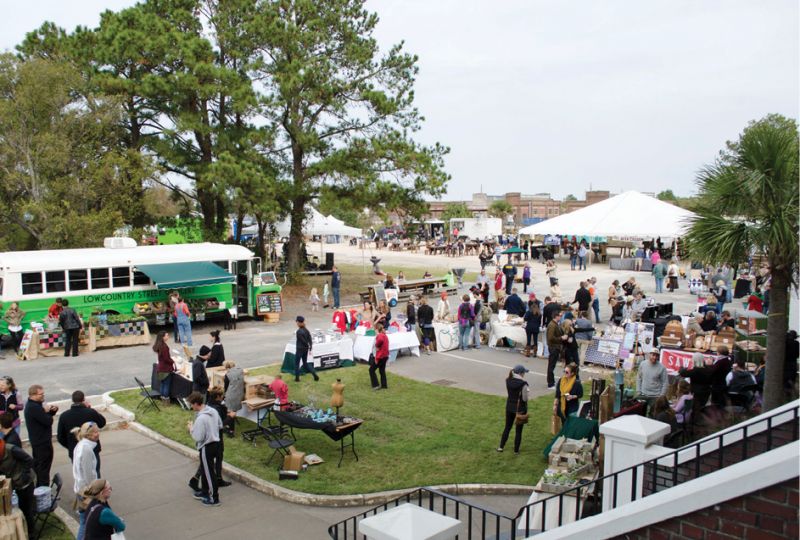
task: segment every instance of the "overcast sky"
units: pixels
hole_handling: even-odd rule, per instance
[[[648,0],[626,0],[583,2],[507,0],[500,2],[468,0],[368,0],[368,7],[379,14],[378,40],[386,46],[404,39],[407,50],[420,56],[420,72],[416,89],[418,107],[427,120],[418,137],[423,143],[438,141],[452,148],[445,165],[453,178],[446,199],[468,198],[473,192],[549,192],[559,198],[571,193],[581,198],[590,187],[618,192],[630,189],[652,192],[669,189],[682,196],[695,192],[694,173],[713,158],[726,140],[735,138],[748,121],[774,112],[797,118],[800,74],[799,9],[797,0]],[[102,9],[119,9],[135,2],[122,0],[30,0],[0,17],[0,49],[12,49],[29,31],[48,19],[71,30],[78,24],[96,26]]]

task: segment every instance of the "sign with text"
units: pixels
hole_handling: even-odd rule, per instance
[[[660,361],[665,367],[669,374],[676,375],[678,371],[685,368],[690,370],[693,368],[692,357],[694,353],[689,351],[662,348],[660,352]],[[716,356],[712,354],[707,354],[703,353],[704,361],[706,365],[712,364]]]

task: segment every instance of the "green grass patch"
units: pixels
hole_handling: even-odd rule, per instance
[[[43,540],[74,540],[74,537],[64,523],[59,520],[57,516],[53,515],[48,520],[47,524],[40,537]]]
[[[345,404],[340,413],[364,419],[365,423],[356,431],[356,448],[360,462],[347,452],[341,467],[337,468],[339,445],[319,430],[295,430],[297,450],[320,455],[326,463],[311,467],[296,481],[278,481],[276,459],[269,468],[265,465],[272,452],[262,438],[255,446],[239,437],[240,430],[252,428],[252,423],[242,420],[235,439],[225,439],[225,461],[271,482],[280,483],[292,489],[318,494],[353,494],[430,485],[458,483],[501,483],[534,485],[547,465],[541,451],[552,438],[549,432],[553,397],[544,396],[531,401],[529,408],[531,421],[524,429],[520,456],[513,453],[513,430],[505,452],[501,454],[496,452],[503,426],[505,398],[423,383],[389,373],[389,390],[376,392],[371,389],[366,366],[358,366],[320,372],[321,381],[315,383],[307,374],[300,383],[290,382],[290,399],[327,408],[331,394],[331,385],[338,376],[345,385]],[[137,414],[137,421],[173,440],[192,447],[194,443],[184,427],[193,414],[174,405],[158,413]],[[139,401],[138,392],[131,390],[111,394],[121,406],[133,411]],[[249,372],[275,374],[280,366],[272,365]]]

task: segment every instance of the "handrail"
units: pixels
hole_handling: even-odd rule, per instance
[[[562,525],[563,498],[567,495],[576,499],[576,521],[580,514],[579,510],[582,491],[592,488],[601,488],[608,482],[612,484],[611,509],[618,506],[618,486],[621,478],[628,474],[631,479],[630,502],[649,495],[639,493],[639,474],[643,483],[649,466],[652,470],[653,481],[659,467],[672,469],[671,474],[672,485],[679,485],[678,470],[680,466],[690,460],[685,459],[686,455],[694,451],[694,478],[704,475],[700,468],[700,457],[714,451],[718,452],[717,470],[725,467],[721,450],[726,446],[742,442],[741,461],[749,458],[748,441],[766,432],[766,451],[784,444],[777,444],[771,432],[773,428],[792,422],[792,441],[798,440],[798,419],[800,419],[800,405],[790,409],[782,410],[734,429],[725,430],[717,434],[706,437],[688,446],[683,447],[658,457],[606,475],[589,482],[528,504],[521,508],[514,519],[519,523],[524,516],[524,526],[525,538],[535,531],[545,531],[547,526],[546,509],[548,504],[554,504],[558,498],[559,509],[558,516],[558,526]],[[531,527],[530,518],[536,505],[541,505],[541,521],[533,525],[542,525],[538,530]],[[748,428],[765,421],[768,427],[755,433],[748,433]],[[725,444],[725,439],[740,432],[742,436]],[[787,415],[791,416],[778,423],[773,423],[773,419]],[[716,441],[716,446],[709,451],[708,444]],[[701,452],[701,446],[706,446],[705,452]]]
[[[441,499],[441,507],[440,511],[444,516],[448,515],[447,503],[451,502],[455,506],[453,514],[456,519],[461,519],[463,506],[467,511],[467,529],[466,533],[468,540],[473,540],[473,519],[480,519],[480,538],[486,538],[489,531],[495,538],[499,538],[501,529],[506,530],[502,525],[510,526],[511,534],[511,540],[515,540],[515,518],[467,501],[461,498],[431,487],[421,487],[413,490],[395,499],[339,522],[328,527],[328,534],[334,540],[358,539],[357,525],[360,520],[377,514],[380,510],[384,511],[392,507],[396,507],[403,503],[410,503],[432,511],[436,511],[436,498]]]
[[[707,474],[701,468],[701,458],[710,453],[717,452],[714,470],[725,468],[722,448],[741,442],[741,460],[749,459],[751,453],[761,453],[753,449],[752,440],[763,435],[766,440],[762,445],[769,450],[799,439],[800,404],[795,406],[706,437],[690,445],[610,474],[523,506],[515,516],[508,516],[430,487],[416,488],[397,498],[328,527],[328,533],[333,540],[358,539],[358,521],[404,503],[411,503],[448,516],[448,503],[452,507],[454,518],[466,520],[466,538],[501,538],[501,530],[509,539],[524,538],[556,526],[582,519],[585,510],[582,496],[591,489],[596,493],[601,492],[604,485],[610,486],[611,508],[646,497],[658,490],[655,482],[660,470],[669,475],[670,487]],[[792,422],[791,440],[775,440],[772,429]],[[565,496],[573,497],[575,502],[574,515],[565,516]],[[548,523],[546,509],[558,504],[557,522],[553,524]],[[617,490],[621,479],[631,481],[629,496]],[[647,478],[652,482],[651,493],[639,493]],[[680,467],[686,467],[691,476],[682,480],[678,475]],[[538,506],[542,512],[536,523],[530,523]],[[766,429],[756,429],[761,423],[766,423]],[[472,529],[477,527],[479,535],[475,536]],[[685,465],[693,460],[693,466]],[[437,509],[439,500],[442,508]]]

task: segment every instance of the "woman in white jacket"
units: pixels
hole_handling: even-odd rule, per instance
[[[86,422],[79,428],[74,428],[72,432],[78,441],[73,454],[73,465],[74,491],[78,503],[80,503],[80,494],[84,488],[88,487],[94,480],[98,479],[97,460],[94,450],[100,437],[99,427],[93,422]],[[85,511],[81,510],[79,514],[79,528],[77,540],[83,540],[85,527]]]

